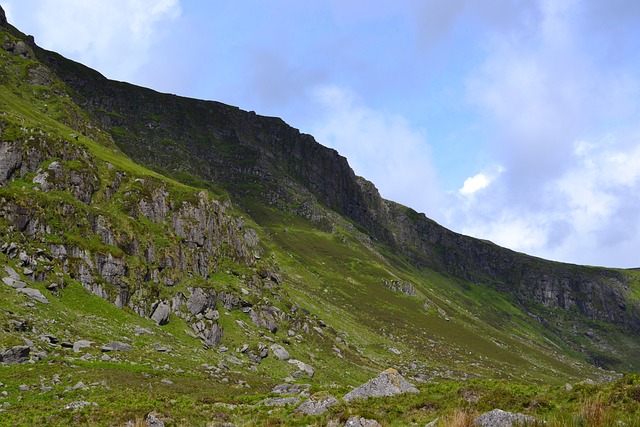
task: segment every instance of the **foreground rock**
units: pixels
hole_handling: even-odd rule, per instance
[[[381,427],[381,424],[375,420],[371,419],[366,419],[361,417],[355,416],[351,416],[347,421],[343,427]]]
[[[344,396],[343,400],[348,401],[360,398],[365,399],[372,396],[377,397],[392,396],[409,392],[418,394],[419,390],[408,382],[393,368],[389,368],[383,372],[377,377],[356,388]]]
[[[527,415],[507,412],[499,409],[495,409],[487,413],[486,413],[475,419],[475,425],[479,427],[514,427],[533,423],[537,422],[536,418]]]
[[[0,363],[13,364],[17,364],[26,362],[29,360],[30,348],[27,346],[15,346],[1,353],[0,354]]]
[[[305,413],[309,415],[320,415],[324,413],[334,406],[340,402],[336,398],[331,395],[321,394],[323,395],[314,395],[300,405],[297,410]]]

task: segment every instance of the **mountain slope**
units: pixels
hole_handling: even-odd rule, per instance
[[[340,394],[391,365],[416,382],[434,379],[504,379],[548,384],[606,375],[591,364],[628,371],[640,366],[636,272],[574,266],[540,260],[452,232],[408,208],[382,199],[372,184],[354,174],[343,157],[280,121],[214,102],[187,99],[105,79],[99,73],[36,46],[32,40],[4,22],[0,75],[0,277],[14,285],[19,281],[42,293],[49,303],[34,301],[11,286],[2,286],[0,349],[30,341],[32,358],[73,376],[78,363],[93,381],[108,375],[116,392],[132,387],[145,398],[127,403],[98,387],[86,392],[99,403],[98,420],[108,416],[120,405],[135,413],[152,410],[153,387],[160,387],[160,404],[187,418],[193,404],[202,407],[197,420],[211,419],[219,403],[253,402],[284,379]],[[13,397],[11,415],[16,421],[30,405],[44,412],[54,397],[43,390],[44,396]],[[281,345],[295,358],[315,368],[314,375],[274,356],[273,344]],[[102,360],[101,345],[124,340],[133,347],[111,360]],[[13,368],[2,375],[16,388],[20,381],[40,381],[26,368]],[[172,402],[177,392],[157,381],[165,372],[188,401],[183,408]],[[83,339],[95,343],[85,350],[64,349],[59,342],[76,343]],[[223,389],[209,397],[199,390],[211,381]],[[73,416],[60,409],[54,422],[63,424]],[[82,394],[82,388],[66,392],[64,401]],[[56,370],[46,370],[47,382]]]

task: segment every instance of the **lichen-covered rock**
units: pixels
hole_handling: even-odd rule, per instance
[[[479,427],[515,427],[530,424],[534,424],[538,421],[534,417],[518,413],[507,412],[499,409],[495,409],[486,413],[475,419],[474,424]]]
[[[297,411],[303,412],[309,415],[320,415],[324,413],[334,406],[340,403],[335,397],[321,393],[312,396],[298,407]]]
[[[11,179],[15,172],[19,170],[22,164],[22,148],[20,144],[16,142],[9,142],[0,140],[0,186],[4,185]],[[0,127],[0,138],[2,135]]]
[[[187,308],[192,315],[204,314],[208,309],[214,310],[216,307],[216,295],[214,289],[192,288],[188,288],[191,294],[186,303]]]
[[[376,397],[391,396],[409,392],[416,393],[420,391],[404,379],[397,370],[390,368],[381,373],[378,377],[374,378],[360,386],[354,389],[343,397],[343,400],[348,401],[360,398],[365,399],[372,396]]]
[[[344,427],[381,427],[381,424],[375,420],[371,419],[366,419],[362,417],[356,416],[352,416],[345,423]]]

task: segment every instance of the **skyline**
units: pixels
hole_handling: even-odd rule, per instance
[[[401,1],[391,6],[381,1],[323,1],[302,5],[292,0],[230,2],[116,0],[111,2],[67,0],[2,0],[10,24],[35,37],[36,43],[98,70],[107,77],[180,95],[223,102],[264,115],[277,116],[345,156],[356,173],[375,183],[383,197],[408,205],[451,229],[536,256],[573,263],[619,267],[640,267],[636,248],[640,243],[640,68],[636,53],[640,45],[640,5],[630,1],[499,1],[495,0]]]

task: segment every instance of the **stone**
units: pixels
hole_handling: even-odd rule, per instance
[[[290,384],[286,383],[275,386],[272,390],[272,392],[278,394],[299,394],[308,392],[310,388],[310,384]]]
[[[273,333],[276,333],[278,326],[276,320],[275,313],[279,310],[275,307],[269,306],[262,306],[260,307],[252,308],[249,312],[252,321],[256,326],[264,328],[268,330]]]
[[[159,325],[166,325],[169,321],[169,317],[171,309],[168,303],[162,302],[157,302],[154,306],[150,317]]]
[[[164,422],[160,419],[158,418],[158,414],[156,413],[149,413],[146,419],[146,423],[147,427],[163,427],[165,426]]]
[[[103,346],[102,345],[101,351],[105,352],[114,351],[128,351],[132,350],[132,349],[131,345],[117,341],[113,341],[108,344]]]
[[[18,289],[24,288],[28,285],[25,282],[11,278],[12,277],[5,277],[1,279],[5,284],[11,287]]]
[[[375,420],[371,419],[366,419],[361,417],[355,416],[351,416],[347,421],[344,426],[347,427],[381,427],[381,424]]]
[[[15,280],[19,280],[20,278],[20,277],[16,271],[12,268],[10,266],[6,266],[5,264],[4,269],[7,274],[8,274],[11,279]]]
[[[290,356],[287,350],[282,346],[277,344],[272,344],[269,348],[273,355],[280,360],[285,360],[285,361],[290,359]]]
[[[292,404],[295,405],[300,402],[300,397],[278,397],[276,398],[269,398],[262,400],[261,404],[265,406],[284,406]]]
[[[336,398],[331,395],[321,394],[317,394],[312,396],[298,407],[297,411],[303,412],[309,415],[319,415],[324,413],[334,406],[340,403]]]
[[[511,413],[499,409],[495,409],[486,413],[475,419],[475,425],[479,427],[514,427],[526,424],[535,424],[538,420],[532,416],[516,413]]]
[[[359,398],[367,398],[373,396],[377,397],[392,396],[408,392],[415,393],[419,393],[418,389],[409,383],[401,376],[397,370],[391,368],[384,371],[377,377],[354,389],[343,397],[343,400],[348,401]]]
[[[141,335],[146,334],[153,335],[153,331],[149,330],[151,329],[141,327],[139,326],[135,326],[134,331],[136,335]]]
[[[289,359],[288,362],[298,367],[299,370],[306,373],[311,377],[313,377],[315,372],[313,368],[309,365],[305,363],[295,359]]]
[[[80,341],[76,341],[73,345],[73,350],[75,353],[79,353],[81,349],[91,347],[92,342],[87,340],[78,340]]]
[[[22,391],[28,391],[30,390],[29,386],[25,385],[19,385],[19,390]]]
[[[200,288],[189,288],[191,295],[187,301],[186,305],[189,312],[193,315],[203,314],[209,310],[214,310],[216,305],[216,298],[213,290]]]
[[[39,290],[31,288],[18,288],[17,291],[25,294],[31,298],[37,301],[45,304],[49,304],[48,300]]]
[[[0,354],[0,363],[13,364],[18,364],[26,362],[29,360],[30,348],[29,346],[15,346],[1,353]]]
[[[89,406],[91,405],[96,406],[98,405],[94,402],[80,401],[75,401],[77,402],[72,402],[68,404],[64,407],[64,409],[69,410],[76,410],[86,407],[84,406]]]

